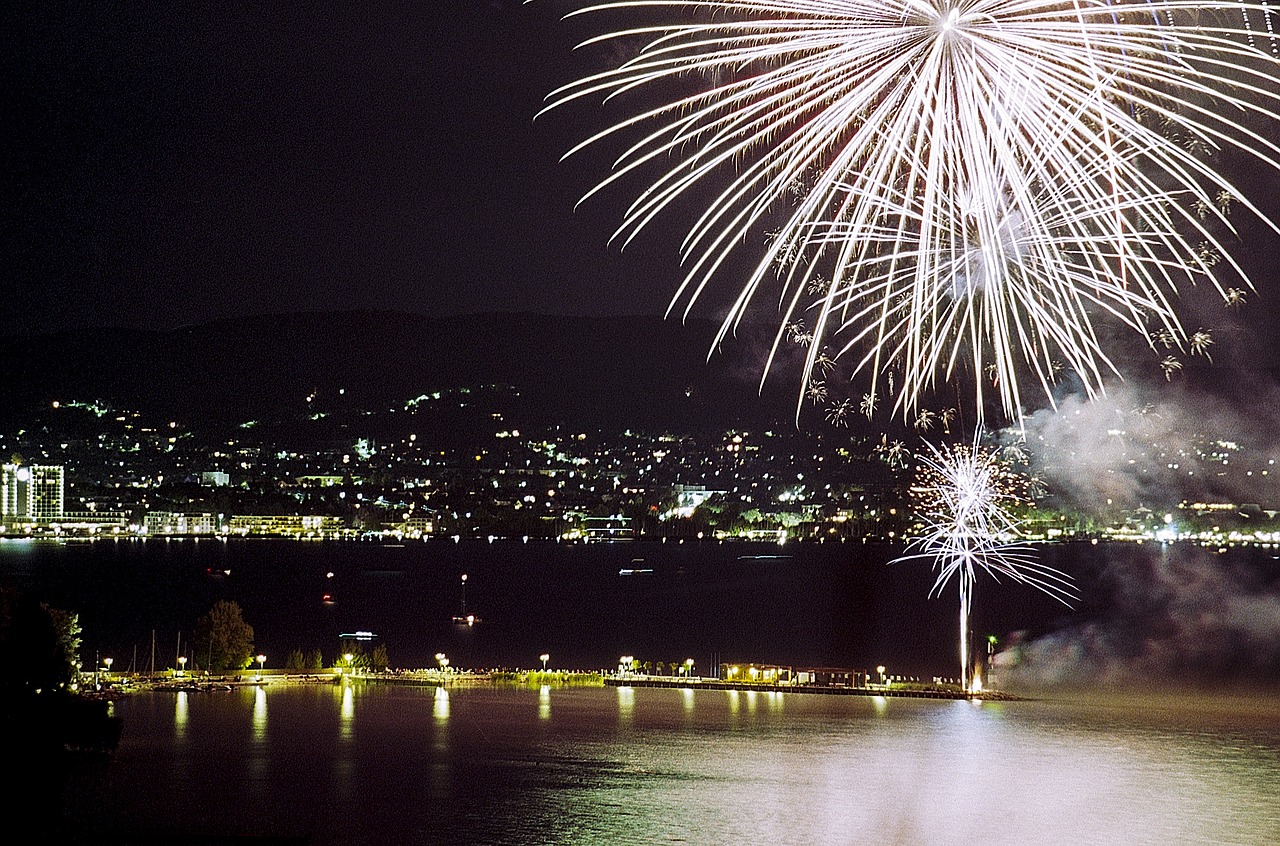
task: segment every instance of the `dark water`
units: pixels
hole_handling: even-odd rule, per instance
[[[1203,701],[966,703],[716,691],[629,689],[423,689],[357,683],[353,686],[271,687],[217,693],[132,695],[116,705],[126,727],[121,747],[110,760],[84,763],[65,787],[56,833],[64,842],[213,843],[252,842],[249,838],[305,838],[312,844],[983,844],[1139,845],[1280,843],[1280,711],[1274,703],[1212,703]]]
[[[200,694],[140,693],[115,703],[125,729],[119,750],[31,780],[35,799],[26,810],[48,842],[202,844],[294,837],[316,844],[728,844],[1274,844],[1280,836],[1280,698],[1060,699],[981,704],[714,691],[582,689],[421,689],[358,684],[354,686],[276,686]],[[549,544],[432,542],[390,547],[361,543],[150,540],[71,545],[0,542],[0,574],[52,604],[81,613],[87,656],[112,654],[117,668],[148,663],[151,630],[157,631],[159,666],[172,666],[175,642],[217,598],[239,601],[271,666],[292,648],[320,648],[332,661],[342,631],[374,630],[397,666],[428,666],[437,651],[449,652],[455,666],[535,666],[546,651],[553,667],[606,667],[626,653],[643,660],[768,661],[866,667],[884,663],[906,675],[952,674],[956,627],[954,591],[930,601],[927,565],[887,565],[898,549],[856,545],[628,544],[568,547]],[[1045,548],[1041,559],[1078,576],[1083,600],[1069,611],[1023,587],[980,581],[974,622],[978,632],[1043,631],[1053,659],[1129,655],[1111,671],[1126,686],[1137,659],[1183,673],[1187,655],[1252,674],[1274,672],[1280,647],[1276,565],[1269,550],[1208,551],[1088,544]],[[465,572],[467,609],[482,619],[475,627],[454,627]],[[619,569],[652,569],[654,573],[620,576]]]
[[[277,540],[152,540],[67,544],[0,540],[0,574],[54,606],[79,612],[84,632],[84,657],[113,655],[116,669],[149,666],[154,630],[157,668],[173,667],[180,635],[185,644],[197,620],[218,598],[238,601],[269,667],[280,667],[291,650],[321,650],[327,662],[337,659],[342,632],[372,631],[387,648],[393,667],[428,667],[444,651],[456,667],[532,667],[547,652],[554,667],[586,669],[615,666],[621,654],[657,663],[695,659],[699,671],[711,671],[714,660],[869,668],[883,663],[904,676],[955,675],[957,626],[956,586],[929,600],[934,575],[924,562],[889,564],[901,548],[861,544],[627,543],[568,546],[550,543],[432,541],[391,545],[363,542],[300,542]],[[1082,600],[1069,610],[1027,586],[978,579],[972,627],[977,636],[1066,632],[1090,639],[1090,674],[1107,661],[1122,674],[1138,664],[1154,674],[1221,671],[1241,678],[1280,677],[1280,563],[1273,549],[1231,549],[1222,554],[1192,546],[1081,543],[1044,546],[1038,559],[1076,577]],[[462,574],[467,574],[465,609],[480,619],[472,628],[451,623],[463,609]],[[1074,639],[1055,644],[1054,662],[1076,653]]]

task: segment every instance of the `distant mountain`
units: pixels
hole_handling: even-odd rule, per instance
[[[29,425],[34,409],[53,400],[108,400],[114,405],[190,421],[229,422],[297,415],[314,391],[328,409],[342,390],[341,407],[383,411],[429,392],[491,384],[514,386],[521,420],[614,428],[634,427],[688,432],[794,425],[802,347],[788,343],[762,393],[759,382],[777,324],[744,327],[708,357],[719,324],[709,320],[664,320],[658,317],[572,317],[513,312],[441,317],[383,311],[346,311],[254,316],[168,330],[102,329],[0,337],[0,425]],[[1173,385],[1159,373],[1158,360],[1147,349],[1137,361],[1144,402],[1169,401],[1274,413],[1280,374],[1261,365],[1249,371],[1191,357]],[[842,377],[827,380],[831,394],[824,405],[804,404],[802,426],[813,430],[830,428],[823,418],[833,403],[846,398],[856,406],[862,396]],[[883,429],[910,431],[881,413],[874,422],[856,413],[845,418],[851,433],[880,435]],[[1058,400],[1080,390],[1075,380],[1065,379]],[[964,406],[958,395],[944,404]]]
[[[233,420],[267,417],[294,409],[312,390],[331,397],[342,389],[348,403],[375,410],[430,391],[481,384],[509,384],[519,391],[528,413],[547,419],[586,424],[696,429],[790,423],[795,415],[795,375],[779,373],[762,395],[758,382],[771,335],[743,333],[707,361],[717,326],[709,321],[680,322],[653,317],[592,318],[503,313],[438,318],[394,312],[350,311],[247,317],[164,331],[120,329],[81,330],[36,336],[0,338],[0,414],[19,420],[26,409],[58,399],[107,399],[122,406],[190,419],[201,416]]]

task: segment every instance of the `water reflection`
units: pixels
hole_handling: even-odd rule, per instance
[[[254,688],[254,700],[252,716],[253,740],[257,745],[265,742],[267,727],[267,694],[265,688],[259,685]]]
[[[339,734],[340,740],[349,741],[352,736],[354,716],[354,692],[350,684],[344,683],[340,689]]]
[[[175,739],[179,741],[185,740],[186,736],[189,717],[189,707],[188,692],[180,690],[175,693],[174,720]]]
[[[252,707],[250,753],[248,764],[248,779],[252,782],[260,784],[266,783],[269,770],[270,754],[266,745],[267,729],[267,692],[261,684],[253,688],[253,703]]]
[[[617,687],[618,722],[621,727],[630,727],[632,720],[635,701],[635,691],[630,687]]]
[[[437,801],[444,801],[451,793],[452,776],[449,743],[449,727],[450,705],[449,692],[443,687],[437,687],[432,697],[433,739],[429,757],[430,765],[430,796]]]
[[[683,707],[686,718],[692,717],[694,708],[695,691],[689,688],[682,688],[681,690],[683,701]]]
[[[549,685],[541,685],[539,692],[539,704],[538,713],[540,720],[545,721],[550,719],[551,715],[551,694]]]
[[[704,690],[682,691],[640,689],[556,690],[556,720],[547,717],[551,692],[539,689],[536,712],[528,690],[362,687],[360,742],[342,743],[333,735],[352,732],[354,689],[270,688],[270,743],[255,740],[265,707],[256,695],[192,697],[193,718],[161,695],[140,694],[120,702],[126,731],[109,778],[70,785],[88,827],[127,821],[154,831],[179,808],[202,815],[194,831],[306,834],[313,846],[450,842],[501,843],[516,846],[580,843],[766,843],[784,846],[837,846],[860,840],[884,844],[1019,846],[1107,844],[1280,844],[1280,716],[1238,718],[1184,705],[1158,719],[1151,712],[1047,702],[981,703]],[[255,755],[266,762],[255,778]]]
[[[443,687],[437,687],[434,694],[433,705],[433,717],[438,725],[447,724],[450,714],[450,703],[448,691]]]

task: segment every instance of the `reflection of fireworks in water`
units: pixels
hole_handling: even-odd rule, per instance
[[[973,586],[978,570],[985,571],[998,581],[1002,576],[1036,588],[1067,605],[1077,597],[1070,577],[1053,568],[1037,563],[1029,548],[1015,543],[1018,525],[1009,509],[1028,500],[1026,478],[1012,471],[999,454],[981,447],[976,436],[973,445],[959,445],[939,448],[927,443],[929,453],[920,455],[917,478],[912,490],[923,525],[922,534],[911,542],[909,549],[919,550],[896,560],[930,559],[939,571],[929,597],[938,596],[954,575],[958,579],[960,595],[960,658],[962,684],[969,690],[969,618]]]
[[[630,59],[554,92],[549,109],[579,100],[646,92],[660,99],[570,151],[630,136],[598,190],[642,173],[658,173],[628,209],[616,237],[625,243],[678,201],[718,183],[681,246],[689,270],[672,303],[692,305],[740,248],[763,249],[728,311],[721,337],[733,330],[760,289],[773,285],[782,316],[774,356],[801,314],[810,313],[805,381],[811,377],[827,337],[842,332],[842,350],[870,383],[868,410],[886,392],[908,420],[924,392],[961,367],[976,377],[989,371],[1006,414],[1018,413],[1021,378],[1049,393],[1060,361],[1077,373],[1091,394],[1114,367],[1100,345],[1094,322],[1102,314],[1143,332],[1165,328],[1182,344],[1186,337],[1170,302],[1181,283],[1215,278],[1215,267],[1245,279],[1223,242],[1233,229],[1229,203],[1259,214],[1210,160],[1221,151],[1236,150],[1269,167],[1280,167],[1280,147],[1249,124],[1253,116],[1280,117],[1279,63],[1265,3],[1216,0],[1193,5],[1180,0],[921,0],[904,4],[870,0],[603,0],[573,14],[627,13],[636,16],[636,25],[587,42],[646,45]],[[898,385],[883,384],[894,369],[902,371]],[[1239,288],[1218,288],[1228,302]]]

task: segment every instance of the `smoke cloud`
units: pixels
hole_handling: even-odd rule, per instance
[[[1190,544],[1099,547],[1102,569],[1086,591],[1093,609],[1082,611],[1080,621],[1056,632],[1016,643],[996,657],[1002,685],[1018,688],[1088,687],[1121,688],[1136,684],[1151,686],[1251,685],[1280,683],[1280,555],[1261,549],[1234,550],[1226,554]]]
[[[1241,386],[1235,399],[1169,384],[1151,388],[1129,383],[1110,391],[1106,397],[1093,401],[1074,395],[1061,399],[1057,410],[1047,409],[1031,414],[1022,430],[1008,429],[999,435],[1005,444],[1021,440],[1024,434],[1032,468],[1049,491],[1088,513],[1141,507],[1172,508],[1182,503],[1211,502],[1251,503],[1266,508],[1280,508],[1280,389],[1270,383]]]

